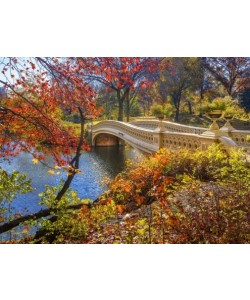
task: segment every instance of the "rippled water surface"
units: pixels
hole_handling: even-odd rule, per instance
[[[107,187],[101,184],[102,180],[106,177],[112,178],[124,169],[126,160],[131,159],[136,159],[136,157],[141,155],[136,150],[126,147],[96,147],[92,151],[83,153],[80,160],[80,168],[83,173],[75,176],[71,185],[72,188],[77,191],[80,198],[88,198],[95,200]],[[28,177],[32,179],[32,186],[37,189],[25,195],[20,195],[13,203],[15,210],[23,213],[40,211],[38,194],[44,191],[44,187],[46,184],[53,185],[57,185],[61,179],[67,178],[65,172],[63,172],[58,175],[52,175],[48,174],[48,168],[40,163],[37,165],[32,164],[32,156],[26,153],[21,153],[19,156],[11,159],[10,163],[1,161],[0,166],[5,169],[10,170],[17,170],[21,172],[26,173]],[[49,165],[53,165],[52,160],[48,158],[47,162]]]

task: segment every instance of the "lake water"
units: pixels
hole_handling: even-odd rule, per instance
[[[82,173],[75,176],[71,185],[72,189],[78,192],[78,194],[81,199],[88,198],[95,200],[108,188],[101,183],[105,177],[113,178],[124,169],[127,160],[132,159],[133,160],[140,156],[140,153],[136,150],[123,145],[119,147],[98,147],[94,148],[89,152],[84,152],[80,159],[80,169]],[[50,175],[48,172],[49,168],[46,166],[40,163],[36,165],[32,163],[32,156],[26,153],[22,153],[15,157],[10,159],[10,162],[4,161],[0,161],[0,166],[8,171],[17,170],[28,175],[26,176],[32,179],[32,186],[36,189],[28,194],[18,196],[18,198],[14,200],[13,205],[14,210],[24,214],[32,212],[40,211],[39,200],[38,194],[44,191],[44,186],[47,184],[55,186],[63,179],[67,176],[66,172],[62,172],[58,175]],[[47,159],[46,163],[51,166],[53,166],[52,159]]]

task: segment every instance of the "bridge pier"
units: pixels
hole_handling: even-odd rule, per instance
[[[153,139],[153,144],[157,146],[158,149],[163,148],[164,144],[164,133],[163,135],[164,130],[161,128],[159,127],[154,130]]]

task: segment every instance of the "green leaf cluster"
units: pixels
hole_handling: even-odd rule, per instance
[[[6,170],[0,168],[0,222],[5,221],[6,217],[6,213],[8,212],[8,218],[10,221],[10,212],[12,208],[11,205],[12,201],[20,194],[25,194],[32,191],[33,188],[31,186],[31,180],[27,178],[27,175],[15,170],[11,172],[7,172]]]

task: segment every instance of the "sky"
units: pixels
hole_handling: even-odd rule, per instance
[[[19,76],[18,72],[14,69],[15,70],[11,70],[9,67],[7,72],[5,72],[5,76],[2,72],[2,68],[3,69],[6,63],[8,63],[9,59],[9,57],[0,57],[0,80],[6,81],[6,78],[11,83],[15,81],[15,78],[18,78]],[[20,67],[20,64],[22,64],[22,62],[23,61],[19,60],[19,64],[18,67],[23,69],[26,67]],[[31,57],[32,58],[27,58],[29,59],[34,63],[36,64],[35,60]],[[15,77],[13,80],[11,77],[11,75],[14,75]],[[36,71],[32,70],[32,74],[33,73]],[[2,85],[0,82],[0,86]]]

